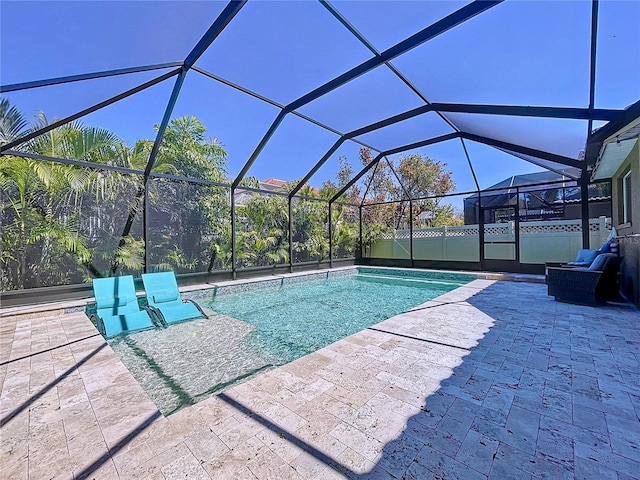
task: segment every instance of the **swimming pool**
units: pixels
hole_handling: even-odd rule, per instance
[[[144,331],[110,339],[109,343],[164,415],[201,400],[238,381],[279,365],[287,363],[465,284],[473,278],[465,275],[423,274],[407,275],[384,269],[353,269],[333,278],[328,275],[302,276],[245,284],[235,290],[255,289],[236,293],[224,293],[225,289],[216,290],[210,301],[200,301],[201,305],[217,313],[209,319],[200,319],[171,326],[167,329]]]

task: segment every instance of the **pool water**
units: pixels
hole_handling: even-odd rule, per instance
[[[199,319],[170,326],[166,329],[144,331],[110,339],[109,343],[163,414],[167,415],[185,406],[191,405],[241,380],[294,360],[392,316],[410,309],[466,283],[470,278],[458,275],[448,277],[440,274],[431,279],[423,277],[394,277],[375,273],[351,275],[321,280],[313,280],[250,291],[218,295],[208,302],[200,301],[201,306],[217,313],[206,319]]]
[[[460,286],[463,283],[452,281],[429,281],[422,279],[405,279],[361,274],[332,279],[312,281],[273,289],[218,296],[204,305],[217,312],[246,322],[256,327],[247,340],[256,348],[264,351],[270,362],[276,365],[285,364],[397,314]]]

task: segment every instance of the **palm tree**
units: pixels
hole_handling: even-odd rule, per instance
[[[149,267],[155,269],[171,269],[181,271],[205,271],[220,263],[226,265],[230,256],[230,206],[228,189],[219,186],[190,184],[185,182],[153,179],[147,184],[150,212],[150,228],[148,237],[152,263]],[[222,183],[226,182],[226,153],[216,139],[206,139],[206,129],[196,117],[181,117],[172,120],[165,131],[162,143],[153,171],[168,173]]]
[[[2,155],[0,159],[0,183],[6,194],[3,198],[2,210],[5,218],[2,232],[3,250],[2,263],[11,273],[2,278],[3,288],[26,288],[48,284],[66,283],[74,276],[82,275],[81,264],[92,270],[91,250],[87,245],[86,235],[81,235],[82,221],[91,215],[92,210],[113,192],[113,185],[105,184],[105,176],[100,171],[69,165]],[[106,130],[89,127],[73,122],[52,130],[25,143],[23,147],[27,152],[62,158],[67,158],[99,163],[115,163],[123,142],[114,134]],[[4,117],[0,119],[3,130],[3,142],[19,137],[25,124],[17,110],[2,100],[0,110]],[[49,124],[45,115],[40,113],[30,130],[34,131]]]
[[[320,261],[326,258],[329,250],[329,241],[327,229],[328,215],[328,206],[326,202],[322,202],[311,200],[300,199],[295,202],[292,209],[293,223],[293,230],[292,234],[293,250],[296,254],[296,261],[301,262],[311,260],[315,260]]]
[[[61,187],[61,175],[52,168],[43,168],[40,162],[19,157],[4,156],[0,158],[0,186],[4,192],[2,208],[4,218],[2,237],[2,264],[11,274],[7,273],[8,277],[3,278],[3,287],[26,288],[39,285],[44,279],[45,273],[60,280],[67,275],[56,267],[55,256],[66,253],[75,255],[82,261],[88,261],[89,252],[84,241],[79,234],[74,216],[68,214],[68,209],[61,206],[68,202],[69,198],[77,198],[69,189],[65,192]],[[60,218],[60,211],[55,211],[54,206],[66,213],[66,218]],[[61,196],[63,200],[54,204],[57,195]],[[15,268],[6,268],[14,264]]]
[[[238,258],[245,266],[264,265],[272,265],[287,262],[289,258],[287,235],[288,212],[286,206],[287,198],[280,196],[266,196],[254,195],[246,205],[237,207],[239,216],[244,220],[245,228],[237,233],[237,246]]]
[[[0,101],[0,145],[9,143],[18,138],[24,133],[27,123],[22,114],[15,106],[11,106],[9,100],[3,97]]]

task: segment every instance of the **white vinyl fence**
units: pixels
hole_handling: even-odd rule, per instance
[[[561,262],[575,259],[577,252],[582,246],[581,220],[566,220],[562,221],[520,222],[520,262],[538,264],[548,262]],[[413,259],[459,261],[479,261],[479,225],[466,225],[421,229],[413,230]],[[410,258],[410,230],[396,230],[391,234],[387,234],[374,241],[368,256],[374,258],[389,258],[406,259]],[[485,224],[485,242],[498,241],[511,241],[515,239],[514,222]],[[598,249],[606,239],[609,233],[610,218],[601,217],[589,220],[589,232],[591,248]],[[508,252],[514,248],[509,245],[487,245],[486,258],[513,258],[514,252]]]

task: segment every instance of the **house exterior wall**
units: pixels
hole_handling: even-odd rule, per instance
[[[616,229],[619,236],[632,235],[640,235],[640,142],[638,142],[612,179],[613,215],[612,222]],[[640,306],[640,236],[632,236],[625,238],[619,238],[619,244],[620,254],[625,256],[621,268],[622,273],[621,286],[621,291],[638,306]],[[622,224],[622,177],[631,169],[632,199],[631,223]]]

